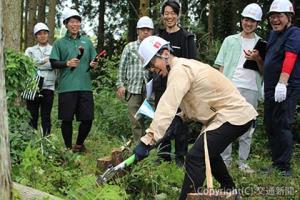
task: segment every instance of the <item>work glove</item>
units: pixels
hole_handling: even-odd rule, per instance
[[[286,99],[287,89],[286,85],[282,83],[278,82],[275,88],[275,92],[274,96],[275,102],[279,102],[279,103],[285,100]]]
[[[150,145],[147,145],[142,142],[141,142],[135,147],[134,152],[135,156],[137,161],[139,161],[147,157],[149,154],[151,147]]]

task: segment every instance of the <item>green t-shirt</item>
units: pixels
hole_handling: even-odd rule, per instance
[[[71,38],[71,37],[68,31],[65,36],[61,38],[54,42],[50,57],[50,59],[53,59],[61,61],[67,61],[73,58],[76,58],[79,53],[79,48],[80,46],[84,47],[84,52],[80,60],[80,64],[73,70],[69,68],[64,68],[59,70],[58,83],[58,89],[57,87],[59,93],[74,91],[92,91],[92,87],[90,74],[87,70],[91,61],[95,58],[96,52],[90,39],[86,37],[79,34],[77,38]]]

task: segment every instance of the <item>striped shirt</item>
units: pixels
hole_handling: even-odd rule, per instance
[[[138,54],[138,48],[140,44],[140,40],[136,40],[127,44],[123,50],[120,61],[119,68],[118,79],[116,84],[117,88],[121,87],[125,87],[128,92],[135,94],[141,94],[144,81],[147,80],[148,75],[148,71],[144,70],[141,59],[140,58]]]

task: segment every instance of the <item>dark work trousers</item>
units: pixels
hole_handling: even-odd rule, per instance
[[[170,126],[166,132],[166,135],[168,135],[169,140],[165,140],[161,143],[160,147],[160,151],[158,153],[159,157],[166,161],[171,161],[171,151],[172,147],[171,144],[171,140],[174,139],[175,141],[175,157],[182,161],[183,162],[184,157],[187,153],[188,145],[187,134],[188,130],[188,126],[183,122],[182,121],[179,116],[175,116]],[[159,100],[163,94],[164,91],[157,90],[156,92],[155,90],[155,107],[157,107]]]
[[[78,135],[76,143],[78,145],[83,145],[84,142],[89,133],[92,126],[92,120],[87,120],[85,121],[81,121],[79,127]],[[73,131],[72,126],[72,121],[62,121],[61,127],[62,131],[63,139],[64,137],[65,146],[68,148],[72,148],[72,135]]]
[[[188,130],[188,126],[184,123],[183,122],[179,116],[175,116],[175,117],[166,132],[166,139],[162,141],[160,146],[159,153],[158,152],[159,157],[165,160],[166,161],[171,161],[171,140],[174,139],[175,141],[175,153],[176,159],[184,158],[184,157],[187,153],[188,145],[187,136]]]
[[[227,122],[218,128],[207,132],[207,139],[208,149],[210,160],[212,174],[217,181],[221,184],[221,188],[226,189],[232,189],[236,187],[231,177],[228,172],[226,167],[220,154],[224,151],[227,146],[234,141],[243,134],[249,129],[253,122],[251,121],[241,126],[233,125]],[[199,136],[187,155],[185,165],[186,171],[182,188],[179,200],[185,200],[188,193],[193,192],[199,191],[203,185],[205,178],[205,168],[204,145],[204,139],[203,134]]]
[[[29,123],[32,128],[37,129],[38,125],[39,113],[40,110],[41,119],[41,122],[44,136],[49,134],[51,130],[51,112],[53,104],[54,95],[54,91],[53,90],[43,89],[41,92],[39,97],[38,97],[34,100],[33,101],[27,100],[27,108],[31,114],[31,118]]]
[[[272,157],[272,166],[280,170],[291,170],[290,161],[292,156],[293,150],[293,141],[292,126],[294,122],[294,116],[296,109],[297,102],[300,98],[300,90],[288,89],[287,96],[286,100],[280,103],[274,101],[274,97],[269,98],[265,98],[264,105],[264,122],[265,128],[269,141],[269,146],[271,151]]]

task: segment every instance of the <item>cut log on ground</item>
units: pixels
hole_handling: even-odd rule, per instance
[[[14,182],[13,184],[13,188],[17,191],[21,200],[35,200],[40,199],[57,200],[62,200],[61,198],[51,195],[45,192],[40,191],[33,188],[22,185]]]

